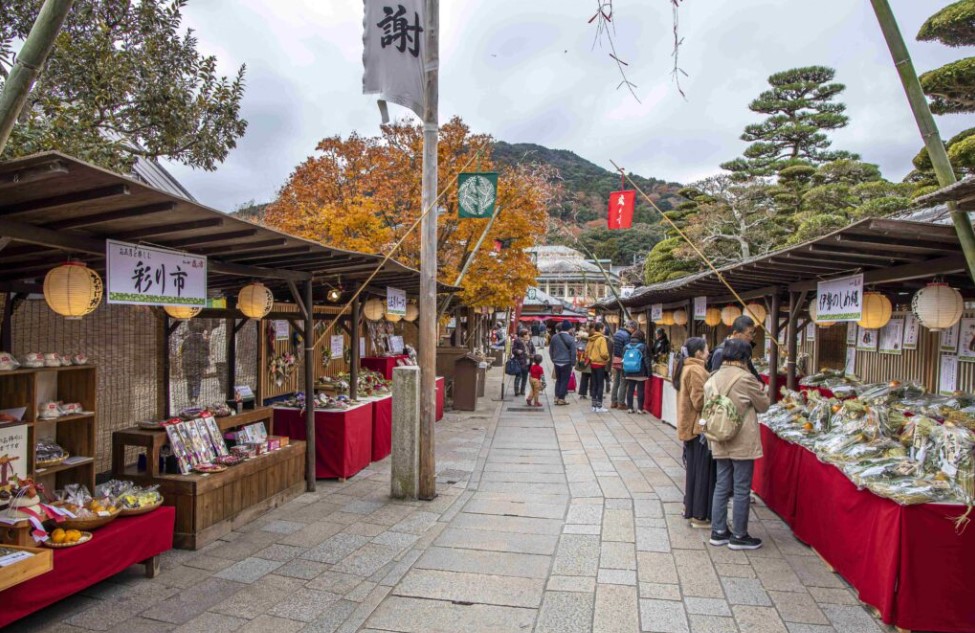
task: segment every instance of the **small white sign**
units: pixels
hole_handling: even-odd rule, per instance
[[[28,458],[28,434],[29,426],[25,424],[19,424],[0,428],[0,458],[5,458],[0,465],[0,485],[6,485],[14,475],[19,479],[26,478],[29,471]]]
[[[975,318],[964,318],[960,320],[959,360],[969,362],[975,362]]]
[[[858,340],[858,332],[859,326],[855,323],[846,323],[847,330],[846,341],[847,345],[856,345]]]
[[[404,350],[404,342],[402,336],[390,336],[389,341],[391,352],[394,354],[403,354]]]
[[[856,354],[856,347],[848,347],[846,355],[845,374],[855,374]]]
[[[902,349],[911,350],[917,349],[918,343],[920,325],[915,315],[909,313],[905,316],[904,337]]]
[[[880,331],[879,349],[880,353],[891,354],[902,354],[903,337],[905,321],[903,318],[892,318]]]
[[[694,320],[703,320],[706,318],[707,304],[707,296],[702,296],[700,297],[694,297]]]
[[[404,290],[391,287],[387,287],[387,314],[405,316],[407,304],[406,294]]]
[[[207,257],[187,253],[106,239],[107,277],[107,304],[129,304],[163,306],[192,306],[207,307]]]
[[[631,286],[621,286],[620,291],[620,298],[628,298],[632,295],[635,290],[635,286]]]
[[[331,359],[341,359],[344,355],[344,335],[331,335],[330,342]]]
[[[662,304],[652,304],[651,309],[651,320],[656,323],[662,319],[663,309]]]
[[[939,348],[941,352],[946,352],[954,354],[958,351],[958,347],[960,330],[960,322],[954,325],[950,328],[941,331],[940,344]]]
[[[853,276],[817,282],[817,320],[824,322],[859,321],[862,317],[863,283],[863,274]]]
[[[858,333],[857,350],[874,352],[878,351],[879,339],[879,330],[875,329],[868,329],[860,327],[858,329]]]
[[[807,342],[811,342],[815,341],[816,335],[816,325],[813,321],[807,324],[805,331],[805,338]]]
[[[942,395],[952,395],[957,389],[958,365],[958,356],[947,354],[941,356],[939,380],[939,393]]]
[[[275,340],[280,341],[287,341],[290,336],[290,323],[286,320],[273,320],[273,325],[275,336]]]
[[[359,337],[359,354],[360,358],[364,357],[366,353],[366,341],[365,337]]]

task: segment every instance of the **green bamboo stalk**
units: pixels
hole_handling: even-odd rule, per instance
[[[908,50],[895,18],[887,0],[871,0],[877,18],[896,67],[924,143],[930,157],[940,186],[946,187],[956,182],[955,173],[933,117],[925,94],[922,89]],[[967,265],[970,277],[975,281],[975,234],[968,213],[960,210],[955,202],[949,202],[948,206],[953,222]]]
[[[56,42],[57,36],[74,0],[45,0],[28,36],[6,81],[0,94],[0,153],[1,155],[17,120],[31,90]]]

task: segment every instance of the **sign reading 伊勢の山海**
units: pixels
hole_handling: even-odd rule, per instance
[[[207,257],[187,253],[111,240],[106,240],[107,302],[111,304],[130,304],[164,306],[192,306],[207,307]]]
[[[863,287],[863,274],[817,282],[817,309],[816,320],[822,322],[832,322],[859,321],[862,317]]]

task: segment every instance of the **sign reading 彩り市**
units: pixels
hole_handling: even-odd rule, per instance
[[[110,240],[106,240],[107,273],[107,303],[112,304],[134,304],[164,306],[192,306],[207,307],[207,257],[187,253]]]
[[[460,218],[490,218],[494,213],[497,197],[498,173],[461,173],[458,177],[458,214]]]
[[[817,282],[817,321],[830,322],[857,321],[862,318],[863,284],[863,274],[853,276]]]
[[[391,287],[387,287],[387,314],[405,316],[407,303],[405,291]]]

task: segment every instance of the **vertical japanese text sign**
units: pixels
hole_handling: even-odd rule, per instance
[[[385,122],[389,121],[385,101],[391,101],[409,109],[422,119],[424,108],[424,55],[423,50],[426,41],[424,31],[424,0],[364,0],[363,62],[364,66],[363,94],[379,94],[379,105]]]
[[[405,316],[407,303],[405,291],[391,287],[387,287],[387,314]]]
[[[111,240],[106,240],[107,274],[107,303],[112,304],[135,304],[165,306],[192,306],[207,307],[207,258],[203,256]]]
[[[704,320],[707,315],[707,296],[702,296],[700,297],[694,297],[693,303],[694,307],[694,320]]]
[[[610,194],[608,213],[608,228],[612,230],[617,229],[626,229],[631,228],[635,201],[635,191],[629,190],[627,191],[618,191]]]
[[[863,285],[863,274],[817,282],[817,321],[826,322],[859,321],[862,317]]]
[[[472,218],[476,219],[489,218],[494,214],[497,197],[498,173],[461,173],[458,178],[458,218]]]

